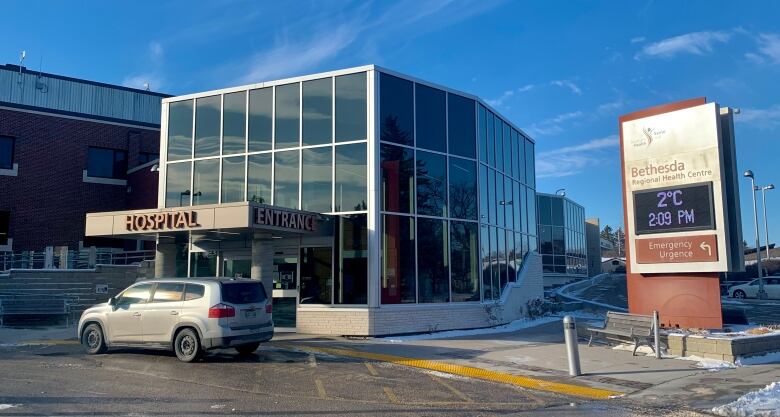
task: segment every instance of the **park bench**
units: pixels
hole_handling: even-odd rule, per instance
[[[590,337],[588,345],[590,347],[595,336],[609,340],[624,341],[630,341],[634,343],[634,347],[632,355],[635,355],[636,351],[640,345],[646,345],[655,351],[653,344],[654,338],[653,334],[654,326],[652,316],[639,315],[633,314],[614,312],[608,312],[603,328],[589,327]]]
[[[67,299],[63,298],[42,298],[20,297],[0,298],[0,326],[3,326],[3,321],[6,316],[51,315],[66,315],[66,325],[69,325],[69,304]]]

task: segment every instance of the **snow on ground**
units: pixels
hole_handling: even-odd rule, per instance
[[[768,354],[757,356],[741,357],[736,360],[736,364],[739,366],[769,364],[776,363],[780,363],[780,352],[776,351],[777,352],[766,353]]]
[[[436,371],[425,371],[425,373],[434,376],[445,379],[464,380],[469,380],[470,378],[458,375],[452,374]]]
[[[19,404],[0,404],[0,410],[4,410],[12,408],[18,407],[21,405]]]
[[[397,336],[386,338],[377,338],[388,343],[400,343],[408,341],[438,339],[480,335],[506,333],[512,332],[561,320],[558,316],[548,316],[535,319],[528,319],[528,318],[516,320],[504,325],[489,328],[485,328],[465,330],[456,330],[405,336]]]
[[[745,417],[749,416],[762,417],[780,417],[780,382],[775,382],[760,390],[749,392],[731,403],[721,406],[713,408],[712,412],[721,416],[736,417]]]
[[[735,368],[739,366],[726,361],[717,360],[705,358],[693,355],[684,357],[675,356],[662,353],[662,358],[667,359],[675,359],[696,362],[695,364],[698,368],[705,369],[709,371],[717,371]],[[655,355],[651,348],[643,345],[637,349],[637,355],[643,354],[646,356],[653,356]],[[629,343],[622,343],[611,348],[614,350],[633,351],[633,344]]]

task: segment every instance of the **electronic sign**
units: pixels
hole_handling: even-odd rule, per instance
[[[652,189],[633,192],[635,221],[635,233],[638,235],[658,233],[679,232],[697,230],[711,230],[715,228],[713,213],[713,195],[711,182]]]

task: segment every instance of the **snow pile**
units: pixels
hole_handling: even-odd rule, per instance
[[[20,406],[20,404],[0,404],[0,410],[4,410]]]
[[[526,318],[513,321],[505,325],[495,327],[466,330],[455,330],[424,334],[404,336],[399,336],[388,338],[382,338],[381,340],[388,343],[400,343],[408,341],[438,339],[503,333],[508,333],[549,323],[559,321],[561,317],[542,317],[537,319],[530,319]]]
[[[719,415],[733,417],[745,417],[749,416],[762,417],[780,417],[780,382],[775,382],[760,390],[750,392],[739,398],[734,402],[721,406],[713,408],[712,412]]]
[[[780,363],[780,352],[776,351],[762,355],[745,357],[740,357],[735,361],[738,366],[768,364],[776,363]]]

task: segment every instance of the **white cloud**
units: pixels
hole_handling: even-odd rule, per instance
[[[630,39],[630,43],[632,43],[632,44],[644,42],[647,39],[643,36],[638,36],[640,37],[635,37]]]
[[[149,90],[156,91],[160,91],[163,86],[163,79],[159,75],[152,73],[147,73],[145,74],[133,75],[124,78],[121,84],[126,87],[134,88],[143,90],[147,89],[147,84]]]
[[[582,90],[574,83],[570,80],[555,80],[550,82],[550,84],[564,88],[568,88],[573,94],[580,95],[582,94]]]
[[[495,107],[499,107],[503,105],[505,101],[515,95],[516,91],[518,93],[526,92],[532,90],[535,86],[532,84],[528,84],[513,90],[507,90],[502,93],[498,98],[492,99],[486,99],[485,102],[491,106]]]
[[[591,140],[580,144],[537,153],[536,162],[536,172],[538,178],[561,177],[576,175],[588,168],[602,163],[603,159],[603,151],[618,147],[618,139],[617,135],[611,135],[606,137]]]
[[[615,101],[601,104],[597,108],[597,112],[601,114],[610,113],[619,109],[623,108],[625,103],[621,100],[617,100]]]
[[[728,42],[731,37],[731,33],[720,31],[704,31],[689,33],[665,39],[645,46],[640,52],[635,55],[635,59],[640,59],[644,57],[653,58],[670,58],[676,55],[684,53],[698,55],[703,55],[712,52],[716,44]]]
[[[532,84],[527,84],[517,89],[518,92],[524,92],[532,90],[535,86]]]
[[[566,122],[580,118],[585,114],[581,111],[575,111],[557,115],[553,117],[543,120],[540,122],[532,124],[526,131],[533,136],[542,136],[559,134],[566,130],[561,125]]]
[[[758,48],[759,54],[751,53],[747,53],[746,57],[755,61],[761,61],[768,60],[774,64],[780,64],[780,36],[776,34],[759,34],[757,40],[759,46]]]
[[[152,60],[156,62],[162,58],[164,54],[164,50],[160,42],[156,41],[151,41],[148,47],[149,51],[149,55]]]
[[[762,109],[752,108],[742,108],[740,114],[735,116],[735,121],[739,123],[744,123],[764,129],[780,128],[780,104],[776,104],[770,107]]]

